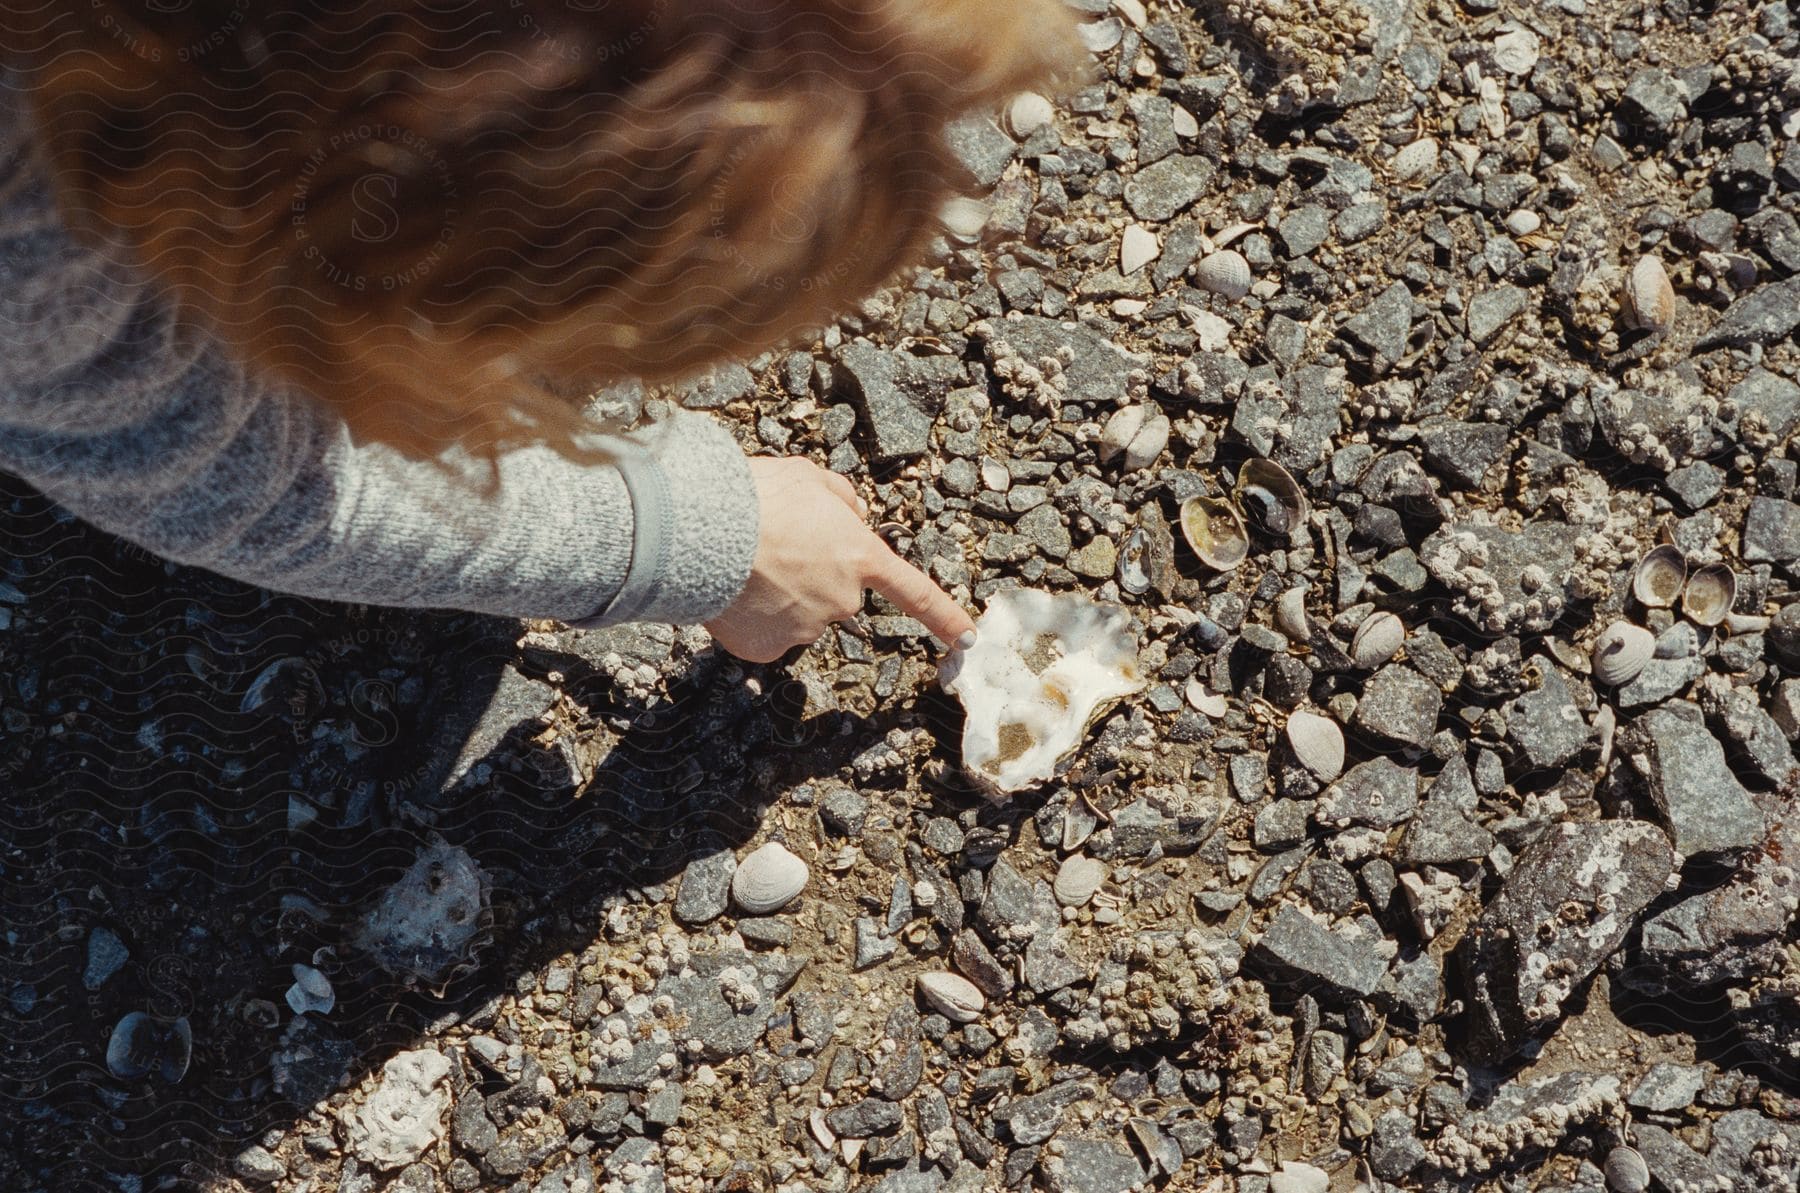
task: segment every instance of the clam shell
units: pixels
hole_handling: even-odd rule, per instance
[[[1371,670],[1391,660],[1405,642],[1405,628],[1400,618],[1391,612],[1377,611],[1365,618],[1353,636],[1350,653],[1353,661],[1358,667]]]
[[[1297,643],[1304,643],[1310,640],[1310,628],[1305,606],[1307,591],[1304,587],[1296,587],[1285,591],[1277,600],[1275,608],[1275,619],[1277,627],[1291,640]]]
[[[286,993],[286,1001],[297,1016],[313,1012],[326,1015],[335,1007],[335,992],[327,976],[317,968],[295,962],[290,969],[295,980]]]
[[[918,989],[926,1001],[937,1011],[956,1023],[968,1023],[977,1019],[985,1008],[985,998],[974,984],[957,974],[941,971],[922,973],[917,980]]]
[[[1642,558],[1634,570],[1632,580],[1632,591],[1637,600],[1646,607],[1663,608],[1672,606],[1683,591],[1688,571],[1684,553],[1672,544],[1663,544],[1653,549]]]
[[[1289,716],[1286,727],[1287,739],[1297,761],[1322,782],[1330,783],[1341,774],[1345,759],[1345,742],[1341,728],[1330,717],[1300,709]]]
[[[1638,1151],[1628,1146],[1621,1145],[1613,1148],[1607,1155],[1605,1163],[1605,1174],[1608,1187],[1614,1193],[1642,1193],[1649,1188],[1651,1175],[1647,1163]]]
[[[1248,518],[1273,536],[1286,537],[1305,524],[1310,515],[1310,504],[1304,492],[1285,468],[1270,460],[1253,457],[1240,468],[1234,493],[1239,506]]]
[[[1102,462],[1108,461],[1127,449],[1143,430],[1151,414],[1150,408],[1144,404],[1122,407],[1109,416],[1102,430],[1097,451]]]
[[[1714,563],[1695,569],[1687,578],[1681,599],[1683,614],[1695,624],[1708,627],[1719,625],[1729,613],[1736,597],[1737,584],[1734,572],[1726,564]]]
[[[754,915],[768,914],[783,908],[801,893],[810,878],[807,864],[777,841],[769,841],[742,860],[732,878],[731,894],[741,909]]]
[[[1088,902],[1108,876],[1109,870],[1105,863],[1079,854],[1067,856],[1060,865],[1052,885],[1053,894],[1060,905],[1067,907],[1080,907]]]
[[[1233,507],[1223,500],[1204,496],[1194,496],[1184,502],[1180,510],[1180,523],[1184,537],[1198,558],[1209,567],[1217,571],[1230,571],[1241,565],[1248,556],[1248,539],[1242,521]]]
[[[1168,444],[1172,428],[1171,420],[1159,412],[1154,412],[1147,418],[1125,448],[1123,466],[1128,471],[1136,471],[1149,466],[1159,457]]]
[[[1252,283],[1252,273],[1246,258],[1235,250],[1225,249],[1208,254],[1195,266],[1193,276],[1199,288],[1231,301],[1241,300],[1249,293]]]
[[[1636,677],[1655,653],[1655,636],[1649,630],[1626,621],[1616,621],[1605,628],[1597,638],[1591,654],[1591,669],[1595,680],[1610,686],[1622,685]]]
[[[1005,110],[1005,121],[1008,131],[1016,138],[1023,139],[1051,122],[1054,116],[1054,108],[1049,99],[1035,92],[1021,92],[1013,97]]]
[[[1623,316],[1628,327],[1658,332],[1666,331],[1673,325],[1675,314],[1674,293],[1666,271],[1657,257],[1647,255],[1638,261],[1626,282],[1623,298]]]

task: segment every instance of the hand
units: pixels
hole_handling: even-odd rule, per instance
[[[774,662],[793,646],[815,642],[832,622],[852,618],[861,610],[865,588],[875,589],[947,644],[974,633],[973,619],[925,574],[900,558],[865,524],[866,508],[848,480],[805,459],[757,457],[749,461],[760,504],[760,538],[749,581],[735,603],[705,627],[726,650],[752,663]]]

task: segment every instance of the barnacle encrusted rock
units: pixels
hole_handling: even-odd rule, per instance
[[[418,1159],[444,1136],[444,1115],[452,1099],[446,1080],[450,1071],[449,1058],[434,1049],[400,1052],[385,1063],[380,1084],[349,1121],[350,1148],[361,1159],[382,1168],[396,1168]]]
[[[430,985],[441,983],[458,963],[468,961],[487,920],[488,878],[466,850],[438,840],[420,852],[411,866],[358,922],[352,940],[390,972]]]
[[[1007,795],[1043,781],[1079,746],[1088,728],[1120,699],[1142,690],[1146,681],[1138,659],[1136,632],[1129,614],[1122,607],[1103,605],[1077,593],[1056,594],[1017,589],[996,594],[977,625],[977,642],[971,649],[952,651],[939,671],[942,688],[960,699],[968,715],[963,738],[963,761],[969,775],[994,795]]]
[[[1498,1063],[1514,1053],[1531,1037],[1547,1032],[1561,1015],[1564,1002],[1623,941],[1648,903],[1661,893],[1675,861],[1668,837],[1658,826],[1639,820],[1559,824],[1532,844],[1519,859],[1505,885],[1461,944],[1459,958],[1469,988],[1468,1049],[1478,1063]]]

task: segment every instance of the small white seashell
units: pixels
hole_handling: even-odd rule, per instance
[[[1345,742],[1341,728],[1331,718],[1306,710],[1300,710],[1290,714],[1286,728],[1286,736],[1296,759],[1321,782],[1331,783],[1341,774],[1345,759]]]
[[[732,878],[731,891],[733,898],[743,910],[754,915],[770,914],[787,905],[801,893],[809,880],[809,870],[805,862],[777,841],[769,841],[744,858]]]
[[[1137,29],[1143,29],[1148,21],[1148,12],[1141,0],[1113,0],[1113,7],[1118,11]]]
[[[1597,638],[1591,656],[1591,670],[1595,679],[1610,687],[1625,684],[1638,675],[1653,655],[1655,648],[1655,635],[1649,630],[1626,621],[1616,621],[1605,628]]]
[[[1599,743],[1599,752],[1598,767],[1601,775],[1605,775],[1613,755],[1617,723],[1617,715],[1611,704],[1602,705],[1595,718],[1595,735]]]
[[[1005,114],[1005,121],[1008,130],[1015,138],[1023,139],[1052,122],[1054,115],[1054,107],[1049,99],[1035,92],[1021,92],[1014,96],[1008,105]]]
[[[1541,50],[1541,41],[1536,33],[1514,22],[1507,22],[1500,37],[1495,40],[1492,54],[1495,65],[1508,74],[1521,77],[1530,74],[1539,61]]]
[[[1528,209],[1518,209],[1509,214],[1505,221],[1505,227],[1515,236],[1526,236],[1538,231],[1542,225],[1542,219],[1537,213]]]
[[[1307,643],[1310,639],[1310,629],[1305,606],[1307,592],[1306,588],[1298,586],[1287,590],[1277,599],[1275,610],[1275,622],[1280,631],[1295,643]]]
[[[296,963],[290,967],[295,980],[286,993],[286,1001],[296,1015],[304,1015],[310,1012],[327,1014],[335,1007],[335,993],[327,976],[317,969],[307,965]]]
[[[985,488],[998,492],[1005,492],[1010,489],[1011,475],[1005,464],[991,457],[985,457],[980,461],[979,470],[982,483]]]
[[[1392,172],[1398,181],[1414,181],[1436,172],[1440,156],[1440,145],[1434,137],[1423,137],[1401,148],[1392,159]]]
[[[1077,29],[1078,36],[1084,45],[1090,52],[1098,54],[1107,52],[1118,46],[1123,36],[1123,25],[1118,19],[1109,17],[1098,21],[1081,24]]]
[[[1147,419],[1125,449],[1124,466],[1127,471],[1135,471],[1149,466],[1160,456],[1169,442],[1172,426],[1170,420],[1161,413],[1154,413]]]
[[[1673,324],[1675,316],[1675,299],[1673,289],[1665,269],[1657,257],[1647,254],[1636,263],[1626,284],[1622,313],[1628,327],[1658,332],[1667,331]]]
[[[1238,251],[1226,249],[1207,254],[1194,268],[1194,277],[1199,288],[1216,294],[1230,301],[1241,300],[1251,290],[1252,276],[1248,261]]]
[[[958,1023],[969,1023],[978,1018],[985,1007],[985,998],[974,984],[957,974],[941,971],[933,971],[919,975],[917,982],[921,994],[932,1007],[949,1019]]]
[[[1185,695],[1188,702],[1195,710],[1215,719],[1223,717],[1228,710],[1228,704],[1225,696],[1221,693],[1213,692],[1199,678],[1190,678],[1185,688]]]
[[[1058,903],[1066,907],[1080,907],[1088,902],[1106,879],[1109,871],[1106,863],[1078,854],[1067,856],[1060,865],[1052,885],[1053,893]]]
[[[1632,579],[1632,591],[1638,602],[1649,608],[1670,608],[1683,590],[1687,579],[1688,569],[1685,555],[1674,544],[1662,544],[1647,552],[1635,568]]]
[[[1391,612],[1377,611],[1365,618],[1353,636],[1350,655],[1359,668],[1373,669],[1392,659],[1404,643],[1405,630],[1400,618]]]
[[[989,207],[977,199],[959,196],[948,199],[940,210],[940,218],[946,229],[951,235],[965,242],[973,242],[979,239],[989,217]]]
[[[1109,417],[1103,429],[1097,448],[1098,455],[1102,462],[1108,461],[1125,450],[1138,435],[1145,425],[1150,413],[1150,408],[1143,404],[1121,407]]]
[[[1651,1176],[1646,1162],[1638,1151],[1628,1146],[1621,1145],[1614,1148],[1608,1153],[1605,1164],[1605,1175],[1608,1187],[1614,1193],[1642,1193],[1649,1188]]]
[[[1120,260],[1120,273],[1129,276],[1157,258],[1161,252],[1161,247],[1155,234],[1141,224],[1132,224],[1125,229],[1121,239]]]
[[[1295,1161],[1282,1161],[1279,1171],[1270,1175],[1268,1182],[1269,1193],[1327,1193],[1330,1186],[1330,1175],[1318,1166]]]
[[[1193,113],[1177,103],[1173,108],[1171,122],[1174,130],[1179,137],[1190,138],[1199,135],[1199,123]]]

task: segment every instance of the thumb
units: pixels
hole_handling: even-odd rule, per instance
[[[868,585],[906,613],[921,622],[929,632],[948,645],[954,643],[964,634],[973,632],[976,627],[970,615],[924,573],[901,558],[870,531],[872,542],[865,580]]]

